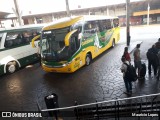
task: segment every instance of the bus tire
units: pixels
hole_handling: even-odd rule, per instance
[[[14,61],[7,63],[6,68],[6,72],[9,74],[11,74],[15,72],[18,68],[18,66],[16,62]]]
[[[116,47],[115,46],[115,39],[113,39],[112,44],[112,48]]]
[[[85,63],[86,61],[86,66],[89,66],[92,60],[91,56],[92,55],[88,54],[86,56]]]

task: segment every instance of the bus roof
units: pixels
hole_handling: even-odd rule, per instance
[[[0,29],[0,33],[8,32],[13,31],[19,31],[25,29],[27,30],[31,28],[41,28],[41,29],[46,25],[44,24],[34,24],[30,25],[26,25],[17,27],[7,28]]]
[[[72,25],[79,21],[83,21],[81,20],[87,21],[100,20],[104,19],[108,19],[119,18],[117,17],[106,16],[94,15],[86,15],[82,16],[75,16],[63,18],[58,20],[53,23],[46,25],[48,26],[43,27],[42,31],[43,29],[44,31],[47,30],[55,29],[67,27]]]

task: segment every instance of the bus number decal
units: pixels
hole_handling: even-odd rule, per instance
[[[80,60],[80,57],[76,57],[78,58],[75,58],[75,61]]]
[[[77,68],[78,66],[78,69],[80,65],[78,61],[76,64],[75,62],[74,68]]]

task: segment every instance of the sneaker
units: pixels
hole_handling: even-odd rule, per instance
[[[129,92],[124,92],[125,94],[130,95],[132,94]]]
[[[130,90],[129,93],[132,94],[132,90]]]
[[[144,79],[144,77],[138,77],[139,81],[140,80]]]

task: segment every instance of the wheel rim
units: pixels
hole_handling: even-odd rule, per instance
[[[9,65],[8,70],[9,73],[14,73],[16,69],[15,65]]]
[[[86,58],[86,65],[89,65],[90,63],[90,57],[88,55]]]

